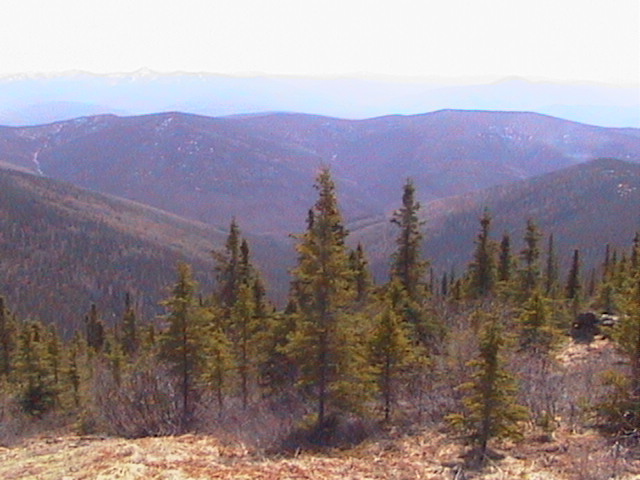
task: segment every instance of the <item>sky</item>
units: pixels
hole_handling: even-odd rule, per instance
[[[466,0],[92,0],[4,0],[0,32],[0,76],[67,72],[73,69],[102,74],[131,72],[143,69],[164,73],[193,72],[239,75],[265,74],[269,75],[407,77],[475,82],[495,80],[510,76],[565,82],[591,82],[640,87],[640,1],[636,0]]]

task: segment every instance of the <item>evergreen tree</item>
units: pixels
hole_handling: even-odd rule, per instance
[[[51,326],[46,333],[47,349],[47,355],[50,367],[54,387],[57,392],[59,386],[61,373],[62,354],[63,346],[60,338],[54,326]]]
[[[265,395],[272,396],[285,393],[288,387],[292,385],[296,372],[296,363],[288,348],[289,339],[293,338],[296,326],[298,314],[289,310],[282,313],[269,316],[265,318],[265,328],[260,334],[260,342],[262,353],[259,358],[258,371],[259,383]],[[293,307],[296,303],[291,301],[289,307]]]
[[[524,238],[525,245],[520,254],[522,265],[520,272],[520,286],[522,295],[527,298],[538,285],[540,275],[539,264],[539,240],[541,236],[537,226],[531,218],[527,222]]]
[[[527,416],[526,408],[518,404],[516,398],[517,386],[513,376],[504,368],[501,352],[504,346],[505,342],[501,327],[497,319],[493,316],[482,320],[484,324],[480,339],[480,350],[478,358],[469,364],[475,369],[472,381],[461,386],[469,392],[464,399],[466,414],[457,414],[447,417],[455,425],[465,427],[470,433],[472,441],[478,446],[481,458],[485,458],[489,439],[496,437],[513,437],[517,438],[522,436],[521,423]]]
[[[349,409],[357,407],[360,399],[356,398],[366,387],[362,382],[362,366],[357,360],[365,360],[354,351],[360,344],[353,318],[347,315],[346,308],[354,296],[349,287],[353,284],[345,243],[346,234],[337,202],[334,183],[328,169],[323,169],[319,175],[315,186],[318,191],[319,197],[310,214],[306,233],[300,236],[297,248],[299,257],[292,285],[297,312],[296,316],[297,324],[288,348],[291,355],[296,359],[300,373],[300,384],[317,402],[317,424],[322,426],[328,409]]]
[[[401,309],[407,300],[403,298],[406,294],[398,279],[394,279],[388,286],[382,302],[382,311],[375,319],[373,335],[371,341],[371,361],[374,368],[374,374],[383,399],[383,408],[385,421],[389,420],[395,392],[399,389],[401,379],[407,374],[407,370],[412,366],[417,367],[419,358],[427,355],[411,342],[412,336],[407,323],[402,320]]]
[[[415,200],[415,188],[411,180],[407,180],[404,186],[402,200],[402,207],[394,213],[391,221],[399,227],[400,231],[396,241],[397,249],[392,255],[391,278],[398,278],[411,300],[418,300],[424,292],[423,282],[428,263],[421,258],[421,246],[422,238],[421,227],[424,222],[420,221],[418,215],[420,203]]]
[[[626,436],[637,432],[640,428],[640,280],[635,278],[633,287],[625,299],[624,310],[626,314],[622,316],[620,322],[614,330],[614,337],[623,353],[628,357],[631,368],[627,375],[623,376],[614,371],[610,371],[604,382],[611,392],[604,401],[598,405],[598,409],[605,418],[607,429],[617,434],[621,433]]]
[[[535,289],[524,305],[519,321],[521,327],[520,344],[522,348],[537,354],[547,355],[556,343],[558,334],[552,325],[551,318],[551,312],[548,300],[544,298],[538,289]]]
[[[220,305],[230,307],[235,301],[234,297],[239,276],[240,250],[240,245],[241,239],[239,229],[234,217],[230,224],[229,231],[223,252],[213,251],[213,256],[216,263],[215,269],[217,285],[216,289],[217,299]]]
[[[606,282],[609,279],[610,275],[611,263],[610,244],[607,244],[605,250],[605,257],[602,266],[602,282]]]
[[[220,305],[228,311],[232,308],[235,303],[237,296],[239,287],[246,279],[246,274],[248,258],[248,246],[241,237],[239,228],[234,217],[230,225],[229,233],[226,240],[224,253],[214,252],[214,258],[216,261],[216,277],[217,281],[216,296]]]
[[[96,304],[92,304],[88,315],[85,319],[86,336],[87,344],[97,352],[101,351],[104,345],[105,339],[105,329],[102,321],[98,316]]]
[[[625,313],[617,330],[615,337],[623,353],[627,355],[630,360],[631,368],[630,379],[631,395],[640,401],[640,279],[635,279],[633,288],[625,300]]]
[[[476,247],[474,254],[473,260],[469,267],[469,295],[473,298],[479,298],[487,296],[493,292],[495,284],[495,271],[494,246],[490,239],[490,235],[491,216],[486,208],[480,220],[481,229],[475,241]]]
[[[179,382],[182,404],[182,418],[183,426],[189,425],[193,411],[197,383],[202,372],[205,360],[206,331],[205,326],[207,322],[203,309],[198,305],[196,294],[196,284],[192,277],[191,267],[181,262],[178,266],[178,278],[173,287],[171,296],[163,302],[168,311],[168,328],[160,338],[160,358],[170,365]]]
[[[137,352],[140,343],[139,338],[136,314],[132,304],[130,294],[126,292],[125,299],[125,309],[122,320],[122,331],[121,346],[122,350],[126,355],[131,356]]]
[[[361,243],[358,243],[356,249],[351,251],[349,257],[349,263],[350,267],[353,272],[355,287],[355,300],[357,304],[362,304],[367,298],[367,296],[372,284],[371,276],[368,267],[368,262],[365,256]]]
[[[225,394],[230,388],[232,375],[230,373],[235,366],[233,356],[233,346],[224,330],[221,312],[211,312],[209,321],[206,330],[207,341],[205,345],[205,365],[203,377],[205,383],[213,390],[217,403],[219,415],[223,412]],[[243,395],[243,400],[246,406],[246,396]]]
[[[440,290],[442,297],[446,298],[448,294],[449,286],[449,280],[447,274],[447,272],[444,272],[441,281],[441,286]]]
[[[579,295],[581,288],[579,274],[580,276],[580,269],[579,250],[575,248],[573,256],[572,262],[567,281],[565,290],[566,294],[566,298],[571,299],[577,299]]]
[[[257,317],[255,315],[255,307],[253,301],[253,297],[250,285],[244,284],[240,288],[234,305],[231,313],[230,324],[230,336],[233,342],[236,353],[236,363],[239,375],[242,404],[244,410],[248,406],[250,378],[254,372],[255,360],[259,353],[256,347],[256,336],[260,329]]]
[[[544,276],[544,293],[548,296],[553,296],[558,280],[558,262],[554,247],[554,237],[551,233],[548,238],[546,261]]]
[[[0,296],[0,375],[8,377],[13,368],[15,348],[16,348],[16,322],[8,308],[6,306],[4,298]]]
[[[631,268],[635,275],[638,271],[640,266],[640,232],[636,232],[633,241],[631,256]]]
[[[83,342],[81,336],[76,333],[71,342],[67,350],[67,361],[66,368],[64,372],[66,378],[71,387],[73,404],[76,408],[80,406],[81,400],[80,394],[81,374],[81,368],[80,366],[83,349]]]
[[[41,323],[36,321],[32,321],[22,324],[19,333],[18,353],[16,365],[16,377],[22,387],[20,403],[24,411],[34,416],[39,417],[54,407],[57,394],[53,376],[47,331]]]
[[[512,261],[510,249],[510,238],[509,234],[505,232],[503,235],[500,245],[499,252],[498,265],[497,278],[498,282],[505,284],[511,280],[511,273]]]

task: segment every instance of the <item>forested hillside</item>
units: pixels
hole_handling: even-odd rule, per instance
[[[2,377],[3,438],[13,442],[23,426],[37,430],[53,420],[76,419],[75,431],[111,434],[131,438],[199,432],[226,436],[276,454],[340,447],[345,450],[368,440],[402,442],[401,438],[428,438],[435,428],[468,454],[447,461],[437,446],[440,469],[455,475],[493,465],[502,457],[495,449],[514,452],[542,443],[558,449],[567,448],[583,433],[618,442],[615,456],[601,456],[601,475],[637,473],[638,391],[639,382],[640,234],[623,251],[613,252],[604,245],[602,264],[585,282],[580,250],[575,248],[566,269],[533,217],[525,223],[522,247],[515,247],[506,233],[498,243],[491,234],[494,219],[486,208],[476,220],[471,260],[464,270],[435,283],[429,273],[431,261],[423,250],[422,210],[412,181],[405,182],[392,217],[394,243],[386,282],[373,284],[366,248],[350,243],[330,170],[324,168],[315,179],[316,197],[307,214],[307,228],[295,238],[297,260],[291,272],[287,308],[275,308],[266,297],[262,271],[253,260],[253,248],[234,220],[213,260],[213,286],[199,284],[187,262],[167,271],[173,287],[163,290],[163,316],[152,321],[127,295],[121,314],[109,325],[95,305],[66,340],[55,327],[15,315],[21,308],[0,300],[0,373]],[[37,218],[39,202],[24,196],[16,198]],[[586,310],[607,311],[606,318],[593,313],[594,323],[584,323],[578,314]],[[598,162],[594,168],[606,171],[622,167],[615,162]],[[543,471],[568,472],[551,463],[538,467]],[[125,236],[116,238],[127,251],[134,249]],[[10,174],[16,183],[26,179],[22,174]]]
[[[469,241],[474,235],[478,219],[486,208],[492,213],[492,236],[497,242],[504,233],[509,233],[515,249],[522,248],[526,219],[533,219],[546,237],[553,233],[557,255],[563,267],[568,268],[573,249],[580,248],[585,274],[601,265],[607,244],[613,250],[624,251],[640,226],[640,216],[634,212],[640,211],[640,168],[638,164],[612,159],[600,159],[530,179],[484,190],[425,203],[421,215],[425,232],[423,247],[438,275],[451,270],[460,272],[471,259],[473,244]],[[375,273],[381,277],[387,268],[385,258],[393,248],[391,233],[394,227],[385,220],[353,228],[354,237],[368,246]]]
[[[225,232],[214,227],[186,220],[139,204],[89,192],[70,185],[9,170],[0,170],[0,277],[2,281],[2,295],[9,299],[20,315],[56,324],[67,337],[79,328],[92,303],[96,303],[109,325],[124,310],[124,294],[130,294],[141,313],[151,320],[160,312],[159,302],[172,279],[173,272],[178,261],[186,261],[193,265],[199,279],[211,289],[214,264],[212,251],[224,247]],[[286,257],[288,249],[270,240],[252,237],[255,244],[261,246],[260,258],[274,283],[285,274],[286,263],[272,261]]]

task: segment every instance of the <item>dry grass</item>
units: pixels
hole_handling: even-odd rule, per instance
[[[324,454],[302,454],[291,457],[266,457],[239,444],[225,445],[210,436],[190,435],[132,440],[68,436],[32,439],[19,447],[0,449],[0,478],[5,480],[32,479],[44,480],[135,479],[252,479],[272,480],[315,479],[321,480],[374,479],[503,479],[595,480],[640,478],[640,461],[628,451],[607,444],[604,439],[594,432],[578,434],[559,432],[552,442],[541,442],[532,437],[520,444],[503,444],[498,451],[502,459],[491,461],[482,472],[465,465],[463,445],[436,431],[427,431],[417,435],[395,438],[380,439],[349,450],[328,452]]]

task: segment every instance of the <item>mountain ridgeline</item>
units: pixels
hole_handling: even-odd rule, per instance
[[[313,194],[311,186],[319,166],[331,167],[346,216],[350,222],[388,215],[397,205],[397,196],[406,178],[412,178],[421,203],[528,178],[601,157],[640,161],[640,136],[636,129],[612,129],[589,126],[536,114],[509,112],[441,111],[423,115],[382,117],[357,121],[298,114],[272,114],[214,118],[176,113],[167,113],[134,117],[96,116],[35,127],[0,128],[0,159],[41,174],[100,192],[120,196],[209,224],[226,225],[235,216],[246,231],[285,235],[305,228],[299,210]]]

